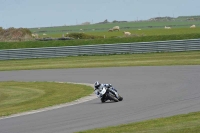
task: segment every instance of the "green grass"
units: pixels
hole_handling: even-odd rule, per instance
[[[151,120],[140,122],[133,123],[110,127],[98,129],[95,129],[86,131],[78,132],[81,133],[199,133],[200,131],[200,112],[195,112],[197,113],[190,113],[188,114],[175,116],[166,118],[162,118]]]
[[[45,82],[17,82],[10,81],[6,82],[0,82],[0,117],[27,111],[34,110],[42,108],[59,104],[64,103],[70,102],[80,98],[84,96],[86,96],[92,93],[93,89],[91,87],[83,85],[78,85],[66,83]]]
[[[142,30],[140,34],[139,32],[141,31],[137,31],[139,33],[136,33],[135,32],[134,37],[123,37],[121,32],[106,33],[106,39],[82,39],[76,40],[56,41],[34,41],[14,42],[0,42],[0,49],[11,49],[26,48],[30,48],[49,47],[70,46],[86,45],[105,44],[124,43],[144,42],[159,41],[175,40],[192,39],[196,39],[200,38],[200,28],[199,30],[195,29],[195,30],[188,32],[188,34],[185,33],[188,31],[182,30],[178,31],[174,30],[174,32],[169,30],[155,30],[155,35],[150,35],[154,31],[146,30],[147,35],[148,33],[149,35],[147,36],[145,35],[145,31],[143,34]],[[110,36],[114,36],[116,37],[119,33],[121,37],[115,38],[113,38]],[[99,35],[100,37],[102,33],[99,33]],[[111,37],[109,38],[107,38],[107,36],[109,36]]]
[[[60,58],[38,59],[34,59],[16,60],[12,60],[0,61],[0,71],[13,70],[20,70],[41,69],[45,69],[66,68],[83,68],[104,67],[112,67],[133,66],[155,66],[176,65],[199,65],[200,63],[200,51],[196,51],[194,52],[182,52],[162,53],[158,53],[136,54],[127,54],[121,55],[95,56],[88,56],[66,57]]]
[[[121,37],[119,36],[123,37],[124,35],[123,36],[123,31],[128,31],[132,33],[132,35],[142,35],[149,36],[166,35],[175,35],[192,34],[199,34],[200,32],[200,28],[198,27],[193,29],[188,27],[186,29],[185,27],[179,28],[181,27],[177,28],[173,28],[169,30],[165,29],[164,30],[164,26],[163,28],[158,28],[142,29],[141,27],[141,30],[135,29],[121,29],[121,31],[109,32],[107,30],[101,31],[86,31],[85,33],[90,35],[103,36],[105,35],[106,39],[107,38],[116,36]],[[53,34],[49,34],[49,36],[54,37],[60,37],[63,35],[59,33],[51,33]],[[42,36],[41,34],[38,35]]]
[[[111,28],[117,25],[118,26],[123,30],[127,28],[130,30],[135,30],[139,28],[142,29],[162,28],[165,26],[170,26],[173,28],[178,28],[182,27],[183,28],[187,28],[192,25],[195,24],[196,26],[200,25],[200,22],[198,21],[189,21],[177,19],[177,21],[155,21],[131,22],[116,23],[98,24],[82,25],[64,26],[46,27],[41,27],[40,29],[36,28],[31,28],[29,29],[33,32],[40,33],[54,34],[58,34],[62,35],[63,33],[80,32],[80,29],[83,29],[85,33],[86,32],[92,32],[94,28],[96,30],[93,32],[100,31],[106,31]]]
[[[133,30],[122,30],[118,32],[119,31],[111,32],[104,31],[100,32],[87,32],[87,34],[100,36],[104,36],[105,35],[106,37],[119,36],[123,36],[123,31],[128,31],[132,33],[132,35],[140,35],[151,36],[168,35],[176,35],[193,34],[199,34],[200,32],[200,28],[193,28],[195,29],[187,28],[173,28],[169,30],[163,28],[161,29],[149,29]]]

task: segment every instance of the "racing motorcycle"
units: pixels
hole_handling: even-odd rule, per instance
[[[107,101],[108,100],[116,102],[122,101],[123,99],[123,97],[121,97],[116,90],[112,87],[111,88],[103,87],[101,91],[100,92],[100,97],[98,98],[101,98],[101,102],[103,103]],[[115,93],[117,93],[118,95],[118,97],[117,97]]]

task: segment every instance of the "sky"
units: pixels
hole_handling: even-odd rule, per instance
[[[110,22],[114,20],[123,21],[127,21],[146,20],[155,17],[163,17],[168,16],[173,17],[195,15],[200,15],[200,0],[0,0],[0,27],[7,28],[11,27],[18,28],[23,27],[23,28],[46,27],[52,26],[75,25],[80,24],[85,22],[89,22],[92,24],[96,23],[101,22],[107,19]]]

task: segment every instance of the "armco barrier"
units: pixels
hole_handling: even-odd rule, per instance
[[[14,49],[4,50],[0,50],[0,60],[20,59],[37,58],[50,58],[55,57],[76,56],[83,55],[112,54],[133,53],[140,53],[161,52],[168,52],[185,51],[189,51],[200,50],[200,39],[191,39],[187,40],[182,40],[164,41],[146,42],[130,43],[110,44],[91,45],[79,46],[71,46],[55,47],[35,48]]]

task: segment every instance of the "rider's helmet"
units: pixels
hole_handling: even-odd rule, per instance
[[[101,85],[97,80],[94,84],[94,88],[95,90],[99,88],[98,87]]]

